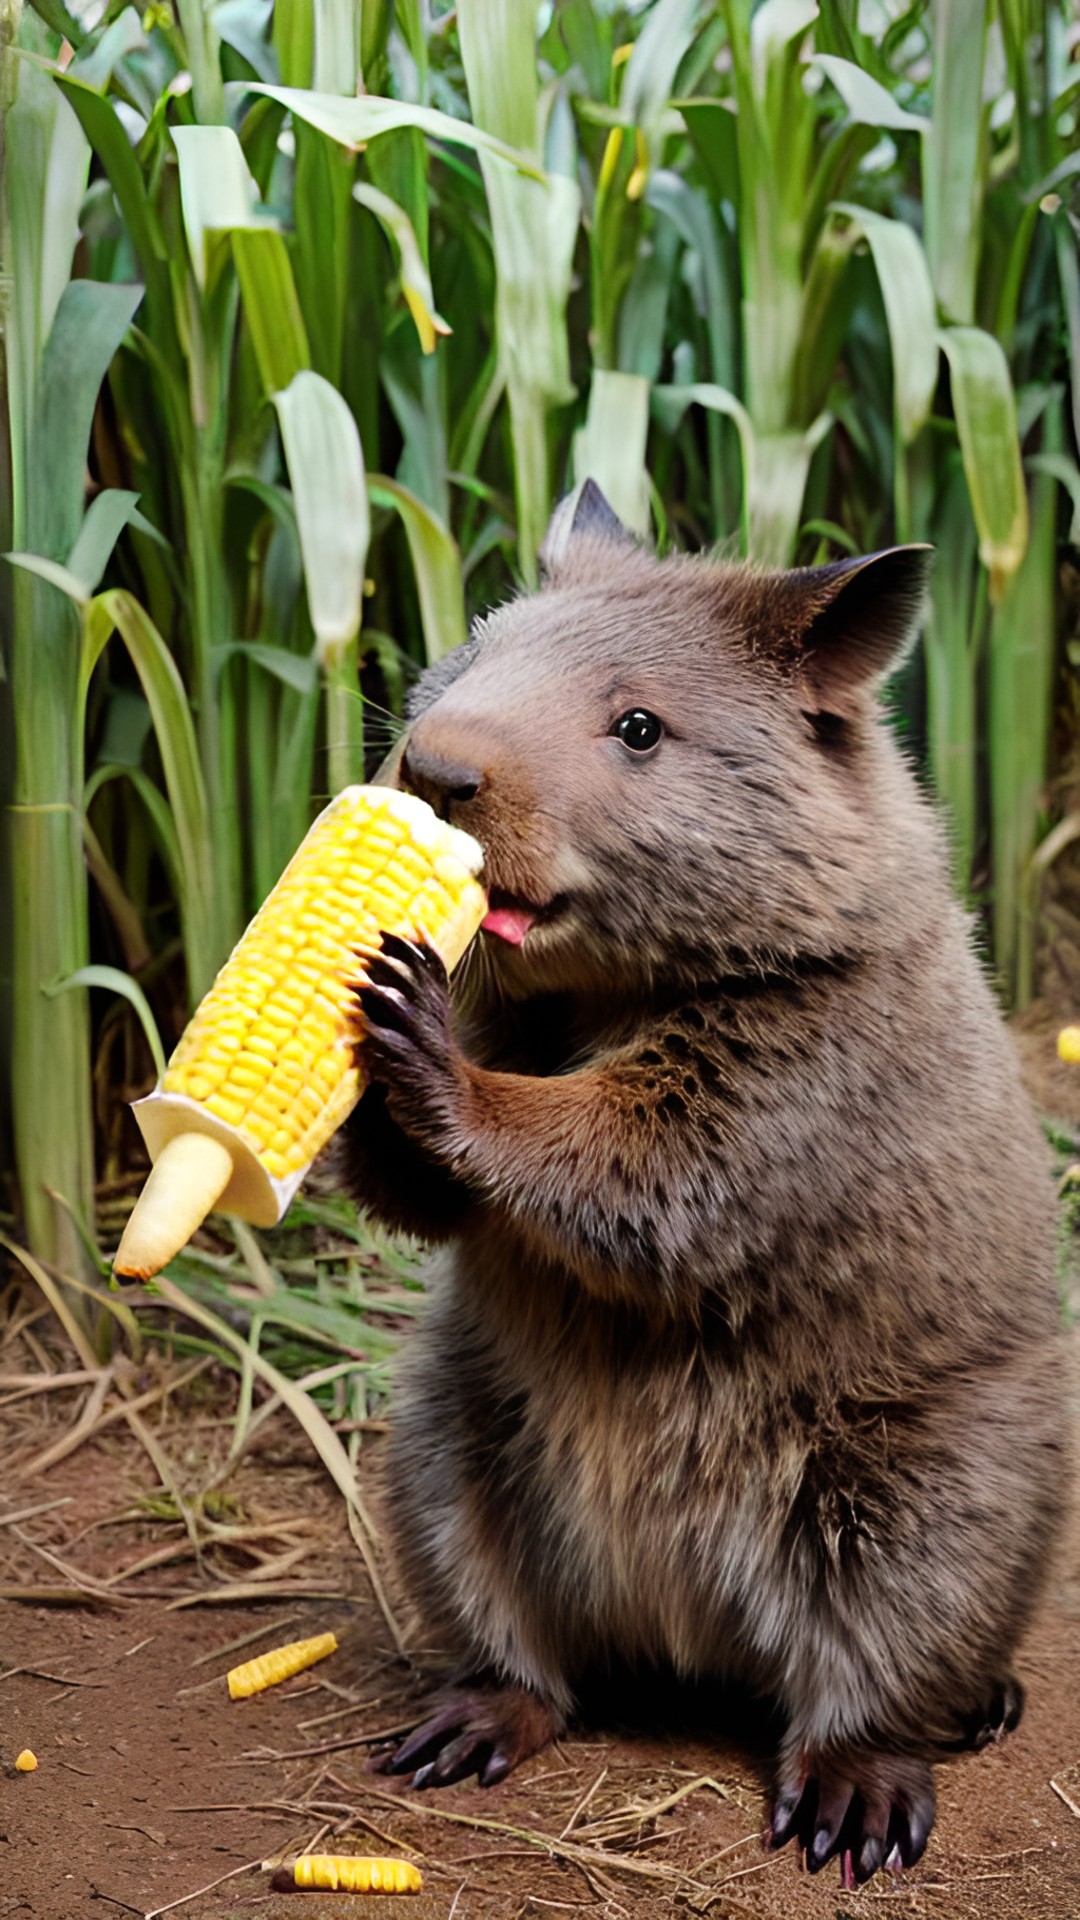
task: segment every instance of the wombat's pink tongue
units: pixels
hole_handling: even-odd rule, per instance
[[[536,912],[526,907],[496,907],[490,909],[481,924],[484,931],[491,933],[513,945],[520,945],[536,919]]]

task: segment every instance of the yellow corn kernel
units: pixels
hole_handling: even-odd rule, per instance
[[[1059,1056],[1063,1061],[1073,1064],[1080,1064],[1080,1026],[1067,1026],[1058,1033],[1057,1049]]]
[[[14,1763],[16,1770],[23,1772],[30,1772],[36,1770],[39,1763],[34,1753],[28,1749],[24,1749],[17,1756]]]
[[[438,818],[424,802],[386,787],[347,788],[320,816],[193,1016],[156,1091],[134,1109],[155,1165],[118,1250],[114,1270],[124,1277],[147,1279],[178,1251],[214,1205],[263,1226],[280,1220],[310,1162],[342,1123],[363,1090],[355,1057],[355,985],[364,978],[364,954],[377,949],[382,932],[430,941],[450,968],[458,961],[483,920],[487,902],[475,876],[484,858],[476,842]]]
[[[298,1888],[358,1892],[408,1893],[420,1891],[423,1883],[420,1871],[412,1864],[401,1859],[357,1856],[307,1855],[298,1858],[293,1865],[293,1883]]]
[[[230,1695],[234,1699],[246,1698],[296,1675],[337,1650],[338,1643],[333,1631],[274,1648],[229,1671],[226,1677]]]

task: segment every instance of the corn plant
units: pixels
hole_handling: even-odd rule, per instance
[[[46,74],[16,54],[13,36],[0,50],[4,137],[0,183],[0,264],[11,288],[3,351],[4,546],[32,551],[45,560],[45,578],[20,569],[5,570],[1,623],[9,637],[5,681],[5,868],[9,890],[3,918],[10,983],[10,1053],[14,1146],[28,1234],[45,1259],[76,1274],[84,1269],[84,1237],[92,1226],[93,1178],[86,988],[74,979],[90,960],[82,834],[85,698],[78,620],[63,593],[48,578],[49,562],[98,578],[133,500],[100,501],[83,517],[83,472],[97,391],[142,294],[140,288],[68,280],[90,155],[76,120]],[[42,37],[31,19],[24,41],[34,52]]]

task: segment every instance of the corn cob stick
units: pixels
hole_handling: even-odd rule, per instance
[[[226,1676],[231,1699],[243,1699],[292,1677],[337,1651],[338,1643],[333,1631],[274,1648],[230,1670]]]
[[[480,925],[487,903],[476,878],[484,856],[474,839],[442,821],[417,797],[387,788],[354,786],[343,791],[320,815],[190,1021],[156,1090],[132,1107],[154,1164],[119,1245],[114,1269],[121,1278],[147,1279],[174,1257],[214,1206],[264,1227],[281,1219],[315,1156],[349,1114],[363,1088],[354,1058],[355,1004],[352,985],[363,976],[363,951],[376,948],[381,931],[431,941],[449,969],[458,961]]]

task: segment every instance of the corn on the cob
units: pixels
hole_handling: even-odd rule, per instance
[[[1074,1026],[1067,1026],[1058,1033],[1057,1049],[1059,1056],[1065,1063],[1080,1064],[1080,1027]]]
[[[416,1867],[403,1859],[356,1856],[306,1855],[295,1860],[291,1873],[291,1884],[297,1888],[354,1892],[410,1893],[422,1890],[422,1875]]]
[[[475,840],[441,820],[417,797],[381,787],[350,787],[325,808],[197,1009],[154,1092],[132,1108],[155,1164],[122,1238],[114,1269],[121,1277],[146,1279],[173,1258],[214,1205],[261,1226],[280,1220],[317,1152],[344,1121],[362,1091],[352,1047],[353,984],[363,976],[363,951],[376,948],[381,931],[431,941],[449,969],[457,962],[479,927],[487,904],[476,878],[484,857]]]
[[[339,1644],[333,1631],[275,1648],[229,1671],[227,1681],[230,1697],[234,1699],[246,1698],[294,1676],[336,1651]]]

